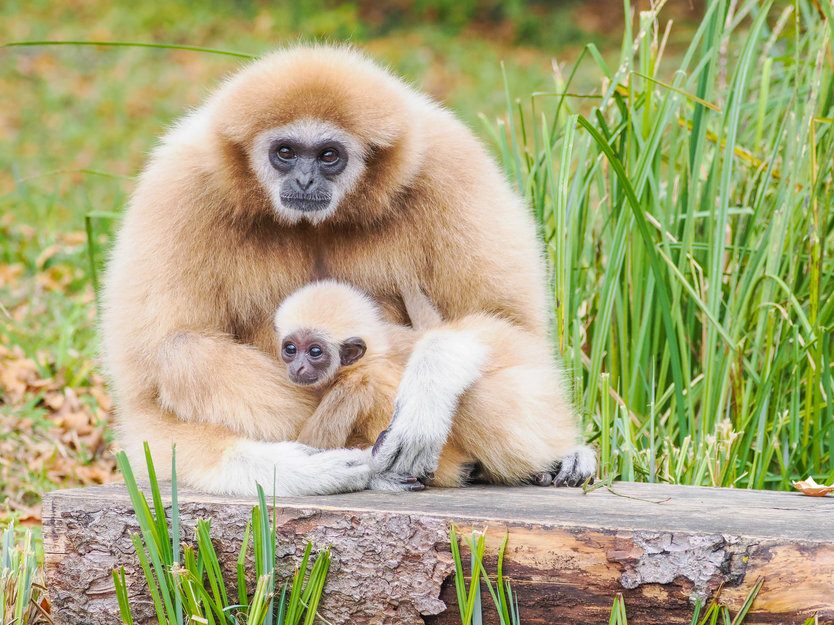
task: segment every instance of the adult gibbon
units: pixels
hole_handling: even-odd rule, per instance
[[[372,476],[422,475],[442,444],[450,412],[421,402],[421,383],[408,386],[418,372],[445,375],[430,358],[406,369],[397,418],[377,457],[395,460],[372,468],[361,450],[321,451],[293,442],[317,403],[315,395],[289,381],[274,337],[272,316],[282,300],[309,281],[329,277],[355,285],[379,303],[388,321],[408,324],[403,292],[423,291],[446,321],[481,312],[507,320],[547,341],[548,311],[542,255],[530,213],[479,141],[452,114],[355,50],[347,47],[299,46],[271,54],[243,68],[165,135],[144,169],[123,220],[107,270],[101,324],[104,359],[118,407],[118,440],[136,467],[142,465],[142,441],[148,441],[161,476],[166,476],[173,441],[177,443],[178,475],[183,484],[214,493],[255,493],[255,480],[268,487],[276,474],[278,495],[322,494],[366,488]],[[445,404],[452,404],[478,373],[474,365],[436,382]],[[450,336],[448,354],[468,347],[463,339]],[[507,412],[507,429],[519,417]]]
[[[399,427],[395,399],[408,362],[417,345],[452,371],[468,367],[469,362],[455,362],[455,356],[475,361],[480,374],[452,407],[454,416],[446,420],[451,429],[443,435],[446,442],[424,480],[433,485],[447,487],[462,486],[476,471],[477,477],[493,483],[516,484],[529,482],[577,485],[592,474],[595,465],[592,451],[575,447],[577,436],[574,415],[566,400],[565,381],[553,361],[548,343],[507,320],[483,313],[469,315],[424,332],[386,322],[376,304],[359,290],[340,282],[327,280],[304,286],[281,304],[274,319],[283,361],[287,363],[289,379],[297,385],[317,389],[322,400],[301,431],[299,441],[314,447],[339,448],[349,446],[370,447],[390,425],[392,431]],[[418,491],[423,485],[408,476],[393,483],[373,479],[375,487]],[[462,338],[473,347],[456,355],[443,354],[450,337]],[[424,401],[437,407],[444,404],[432,396],[437,387],[432,375]],[[564,466],[561,459],[576,453],[579,466]],[[410,316],[427,317],[414,314],[415,304],[407,307]],[[511,428],[507,426],[507,413],[513,415]]]

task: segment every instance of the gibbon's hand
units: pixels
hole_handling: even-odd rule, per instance
[[[220,467],[220,475],[211,477],[210,484],[194,484],[199,488],[210,492],[236,494],[256,494],[256,482],[261,484],[266,492],[271,492],[274,480],[276,495],[283,496],[323,495],[356,491],[366,489],[372,476],[371,468],[364,452],[356,449],[321,450],[294,442],[269,442],[241,440],[229,456],[224,466]]]
[[[445,436],[439,445],[433,445],[427,440],[417,441],[402,433],[391,435],[390,429],[381,432],[373,448],[372,455],[372,465],[374,474],[368,487],[373,490],[416,491],[423,490],[424,485],[420,480],[430,479],[438,465],[440,452],[445,442]]]
[[[542,472],[532,477],[532,483],[539,486],[549,486],[554,483],[557,487],[565,485],[572,487],[581,486],[590,476],[593,485],[593,476],[596,470],[596,459],[593,451],[590,447],[581,446],[569,451],[563,459],[553,465],[550,471]]]

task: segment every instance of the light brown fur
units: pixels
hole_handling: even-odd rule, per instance
[[[552,468],[576,443],[575,418],[566,398],[566,384],[554,363],[546,340],[503,319],[479,313],[444,324],[438,322],[428,324],[446,330],[470,331],[489,349],[482,377],[463,395],[432,484],[445,487],[459,486],[466,480],[468,468],[477,463],[484,479],[494,483],[518,484]],[[282,304],[275,317],[280,339],[304,328],[327,338],[332,349],[351,337],[363,338],[367,346],[366,354],[354,364],[340,367],[333,376],[316,385],[323,398],[301,431],[298,441],[314,447],[337,448],[348,446],[370,447],[390,422],[399,385],[415,343],[432,330],[424,332],[386,322],[371,299],[354,288],[331,280],[305,286]],[[409,316],[434,321],[432,304],[419,294],[413,292],[406,298]]]
[[[143,465],[142,441],[149,440],[159,474],[167,476],[172,440],[177,442],[180,481],[197,488],[238,492],[234,486],[215,486],[244,441],[294,441],[319,399],[288,382],[273,335],[272,314],[283,299],[313,278],[330,277],[353,284],[377,300],[390,322],[408,323],[402,292],[422,288],[445,319],[453,321],[475,313],[486,313],[526,329],[544,345],[548,320],[542,261],[531,215],[479,141],[454,116],[351,48],[301,46],[274,53],[242,69],[164,137],[142,173],[119,232],[106,277],[101,325],[104,359],[118,404],[118,439],[136,467]],[[341,202],[335,214],[320,225],[290,224],[275,210],[249,163],[254,138],[260,131],[304,118],[323,119],[349,132],[365,146],[365,171],[360,181]],[[524,415],[506,409],[510,427],[526,428]],[[479,402],[497,406],[502,402],[490,395]]]

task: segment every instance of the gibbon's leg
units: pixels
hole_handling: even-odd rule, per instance
[[[147,441],[151,450],[157,475],[162,479],[170,479],[172,441],[177,443],[177,475],[179,484],[211,493],[233,495],[255,495],[258,482],[267,494],[273,492],[273,481],[276,495],[289,496],[328,494],[361,490],[367,487],[372,472],[365,453],[360,450],[319,450],[294,442],[268,442],[246,439],[220,426],[184,422],[155,404],[134,408],[125,404],[123,416],[119,419],[120,441],[136,473],[146,475],[143,442]]]
[[[158,401],[163,408],[174,413],[183,421],[217,424],[254,440],[271,441],[294,440],[301,426],[315,409],[315,397],[291,383],[276,361],[254,347],[237,343],[228,335],[182,330],[171,334],[162,343],[158,351]]]
[[[590,448],[576,445],[578,434],[566,386],[554,366],[531,364],[508,367],[483,375],[462,398],[449,438],[450,442],[466,450],[480,465],[482,474],[489,482],[509,484],[536,483],[543,485],[557,484],[580,485],[596,471],[595,455]]]
[[[428,484],[432,486],[451,487],[458,487],[466,485],[478,470],[476,463],[471,455],[456,445],[452,440],[448,440],[441,452],[437,469],[430,477]],[[453,423],[453,431],[455,427]]]
[[[405,490],[397,487],[398,477],[405,475],[425,479],[437,469],[441,451],[447,440],[461,395],[480,377],[488,349],[473,333],[439,328],[427,332],[416,344],[406,367],[396,398],[394,414],[386,433],[381,434],[372,454],[375,475],[371,482],[371,489]]]
[[[563,459],[555,463],[548,471],[536,474],[531,478],[531,483],[540,486],[548,486],[554,483],[557,487],[564,485],[574,487],[583,485],[586,480],[591,484],[595,482],[594,475],[596,468],[596,458],[592,448],[585,446],[578,446],[569,451]]]

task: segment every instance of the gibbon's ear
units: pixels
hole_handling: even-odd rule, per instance
[[[353,364],[362,358],[366,352],[367,347],[365,341],[358,337],[352,337],[344,341],[340,347],[340,362],[342,366],[348,366]]]

